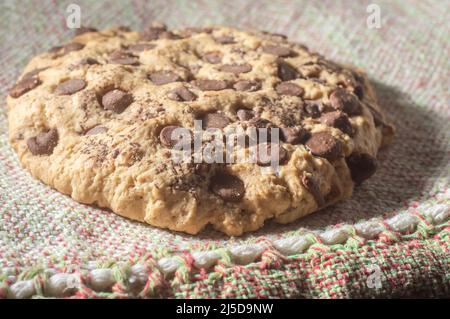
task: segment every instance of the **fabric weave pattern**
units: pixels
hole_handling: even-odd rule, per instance
[[[239,238],[229,238],[211,230],[196,236],[170,232],[130,221],[103,210],[79,204],[38,182],[22,169],[8,143],[5,98],[8,90],[32,56],[70,39],[73,32],[65,24],[66,7],[73,1],[7,1],[0,2],[0,56],[2,68],[0,75],[1,104],[0,113],[0,297],[64,296],[85,297],[185,297],[194,298],[217,297],[260,298],[289,297],[336,298],[427,296],[450,296],[450,104],[450,63],[448,57],[450,50],[450,5],[445,1],[377,1],[381,14],[381,29],[369,29],[366,24],[368,1],[237,1],[75,1],[82,9],[82,24],[101,28],[116,25],[126,25],[139,30],[152,21],[163,21],[171,27],[197,26],[223,24],[243,28],[263,29],[288,35],[291,40],[307,44],[309,48],[339,62],[356,65],[366,70],[389,117],[397,129],[394,144],[379,154],[380,166],[375,176],[358,188],[351,199],[286,226],[270,223],[258,232]],[[370,288],[366,280],[379,270],[380,288]],[[76,290],[68,284],[68,278],[76,278]]]

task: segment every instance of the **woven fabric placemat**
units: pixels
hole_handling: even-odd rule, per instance
[[[79,204],[33,179],[20,165],[8,143],[5,99],[7,91],[32,56],[60,43],[68,42],[73,32],[65,24],[66,7],[74,1],[8,1],[0,2],[0,88],[1,92],[0,125],[0,297],[15,298],[40,297],[92,297],[125,298],[129,297],[196,298],[230,297],[245,298],[284,298],[301,297],[318,298],[450,296],[450,104],[449,84],[450,72],[450,4],[445,1],[376,1],[381,14],[381,28],[369,28],[366,23],[368,1],[248,1],[238,0],[214,1],[75,1],[82,9],[82,23],[100,28],[116,25],[126,25],[139,30],[155,19],[174,27],[222,24],[244,28],[262,29],[286,34],[293,40],[305,43],[313,50],[339,62],[353,64],[366,69],[383,105],[397,128],[395,143],[379,154],[380,166],[375,176],[358,188],[351,199],[288,225],[269,223],[261,230],[241,238],[229,238],[211,230],[192,236],[158,229],[119,217],[107,211]]]

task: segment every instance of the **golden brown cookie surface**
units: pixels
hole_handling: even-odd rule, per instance
[[[360,72],[337,65],[280,36],[221,27],[169,31],[164,26],[154,26],[142,33],[117,28],[96,32],[89,31],[76,36],[70,43],[33,58],[8,96],[10,140],[22,163],[36,178],[79,201],[111,208],[115,213],[156,226],[195,234],[208,224],[230,235],[237,235],[260,228],[267,219],[287,223],[350,196],[354,187],[375,173],[378,148],[392,139],[392,128],[388,125],[365,76]],[[214,128],[226,131],[236,126],[280,128],[281,142],[270,148],[280,155],[280,171],[272,174],[266,174],[267,159],[258,158],[256,162],[214,163],[175,163],[170,156],[174,141],[169,136],[176,127],[194,131],[194,120],[203,120],[203,129]]]

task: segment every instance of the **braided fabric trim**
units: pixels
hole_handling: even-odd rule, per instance
[[[193,252],[185,251],[176,252],[160,250],[150,252],[146,255],[138,256],[126,263],[88,264],[78,268],[58,267],[51,268],[39,266],[24,270],[17,268],[6,268],[0,274],[0,298],[58,297],[90,298],[159,297],[202,297],[198,293],[194,294],[191,287],[202,281],[213,290],[215,282],[227,283],[226,276],[234,276],[238,273],[248,274],[256,269],[260,271],[264,270],[273,272],[268,278],[276,277],[287,269],[301,271],[303,266],[298,264],[320,259],[321,263],[329,258],[335,259],[342,254],[356,254],[364,256],[368,252],[375,256],[379,252],[404,245],[417,248],[422,246],[430,254],[439,252],[433,250],[433,246],[440,247],[442,258],[436,259],[441,263],[443,280],[440,284],[450,284],[450,205],[442,203],[433,205],[420,205],[410,211],[385,220],[376,219],[351,225],[342,225],[320,232],[313,232],[278,240],[273,240],[263,237],[253,244],[239,245],[228,248],[208,249]],[[307,296],[318,297],[343,297],[329,289],[324,289],[325,296],[318,292],[308,292]],[[234,290],[220,289],[221,297],[236,297]],[[296,296],[303,294],[301,289],[294,287],[286,296]],[[421,253],[418,249],[409,253]],[[253,297],[265,297],[257,294]],[[331,261],[325,264],[331,265]]]

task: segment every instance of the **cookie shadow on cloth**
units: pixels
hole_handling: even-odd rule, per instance
[[[361,220],[389,216],[409,207],[411,202],[429,198],[435,191],[436,182],[446,164],[447,154],[443,132],[447,126],[444,118],[431,110],[434,105],[420,106],[414,103],[409,95],[395,88],[375,81],[371,81],[376,91],[380,103],[385,110],[389,121],[395,125],[396,131],[393,143],[378,153],[379,167],[375,175],[355,189],[353,196],[348,200],[341,202],[287,225],[281,225],[269,220],[262,229],[242,237],[279,235],[304,229],[316,230],[321,229],[341,223],[351,224]],[[219,238],[223,236],[213,231],[206,231],[199,235],[204,238]]]

